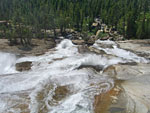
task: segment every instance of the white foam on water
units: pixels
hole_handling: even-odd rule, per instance
[[[65,39],[55,48],[59,50],[60,49],[64,49],[75,46],[72,42],[71,40]]]
[[[52,108],[52,111],[48,112],[51,113],[93,113],[92,110],[93,110],[90,104],[88,104],[93,102],[90,101],[89,103],[89,100],[84,98],[83,97],[81,93],[77,93],[77,94],[72,95],[67,99],[59,106]]]
[[[93,106],[92,108],[94,97],[94,95],[100,94],[101,93],[107,91],[113,87],[113,80],[108,78],[102,77],[104,76],[97,75],[92,71],[94,70],[83,69],[81,70],[75,70],[63,73],[57,74],[59,75],[55,75],[44,81],[30,94],[32,102],[30,107],[31,109],[32,107],[31,112],[32,113],[38,112],[39,104],[38,99],[34,98],[39,94],[37,93],[45,89],[45,85],[49,84],[53,84],[55,86],[50,90],[48,92],[46,97],[42,100],[45,100],[45,105],[50,112],[51,113],[79,113],[77,112],[86,113],[92,113],[93,111]],[[59,102],[59,104],[55,106],[51,106],[47,103],[52,100],[52,97],[54,93],[56,87],[61,86],[67,86],[71,85],[70,89],[69,90],[73,91],[73,94],[67,96],[66,98]],[[92,83],[92,87],[91,85]]]
[[[107,41],[103,41],[97,40],[93,46],[94,47],[96,48],[104,51],[108,54],[114,55],[121,58],[125,59],[129,61],[134,61],[140,63],[147,63],[150,61],[145,59],[145,58],[137,56],[137,55],[129,51],[128,51],[118,48],[116,43],[112,41],[108,40]],[[99,46],[101,44],[112,45],[113,48],[103,48]]]
[[[7,104],[5,102],[1,100],[0,103],[0,110],[3,111],[7,108]]]
[[[16,72],[15,69],[16,58],[14,54],[0,52],[0,75],[10,73],[15,73]]]
[[[106,40],[102,41],[103,40],[97,40],[96,43],[100,43],[108,45],[116,45],[116,43],[115,42],[110,40]]]
[[[116,64],[120,62],[125,62],[120,58],[115,58],[109,59],[100,55],[93,54],[90,54],[86,55],[86,56],[82,58],[80,62],[81,62],[81,65],[88,65],[97,66],[95,65],[103,66],[103,67],[111,65]]]

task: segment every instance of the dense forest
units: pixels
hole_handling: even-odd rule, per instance
[[[122,35],[127,39],[137,38],[140,39],[150,38],[150,0],[0,0],[0,37],[4,37],[7,38],[11,41],[15,42],[19,38],[21,43],[24,45],[30,44],[30,40],[34,37],[39,38],[45,38],[50,37],[46,31],[49,30],[53,32],[55,39],[56,35],[56,29],[60,29],[61,34],[65,36],[65,29],[73,29],[82,33],[95,33],[97,29],[92,29],[92,24],[95,18],[101,18],[102,22],[109,26],[110,28],[114,28]]]

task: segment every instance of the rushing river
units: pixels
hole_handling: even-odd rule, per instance
[[[125,50],[118,48],[116,43],[111,41],[96,41],[92,48],[103,51],[107,54],[105,55],[101,54],[97,54],[93,52],[80,53],[78,46],[73,44],[70,40],[65,39],[53,49],[43,55],[39,56],[33,56],[17,58],[15,55],[8,53],[0,53],[0,113],[62,113],[92,113],[94,112],[93,108],[94,96],[99,94],[105,92],[109,91],[114,85],[114,81],[112,77],[106,76],[102,74],[103,69],[107,68],[108,66],[120,63],[124,63],[129,62],[147,63],[148,62],[145,58],[140,57],[135,54]],[[32,61],[32,67],[30,71],[21,72],[15,71],[15,64],[20,62],[24,62],[27,61]],[[100,69],[98,72],[91,67],[99,67]],[[108,47],[100,46],[102,45],[106,45]]]

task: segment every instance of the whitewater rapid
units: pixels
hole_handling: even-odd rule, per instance
[[[16,56],[12,54],[8,53],[0,53],[0,113],[19,113],[23,112],[38,113],[93,113],[93,109],[94,96],[100,94],[100,93],[109,91],[114,85],[114,80],[107,76],[102,75],[101,72],[105,68],[111,65],[128,62],[141,62],[145,63],[149,61],[132,53],[122,49],[118,48],[116,43],[111,41],[103,41],[103,42],[99,40],[94,43],[93,48],[105,51],[108,56],[99,55],[95,53],[79,53],[78,46],[73,44],[70,40],[65,39],[53,49],[43,55],[39,56],[29,56],[20,58],[16,58]],[[30,71],[20,72],[15,70],[15,63],[25,62],[26,61],[32,61],[32,66]],[[56,91],[58,87],[65,87],[66,93],[61,99],[55,99]],[[83,66],[98,66],[102,68],[99,72],[95,71],[92,67],[86,68],[79,68]],[[104,48],[100,46],[101,44],[112,45],[112,48]],[[109,57],[110,54],[113,57]]]

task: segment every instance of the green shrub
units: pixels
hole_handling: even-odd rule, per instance
[[[109,36],[108,35],[108,33],[105,33],[101,32],[100,34],[99,32],[98,38],[101,38]]]

